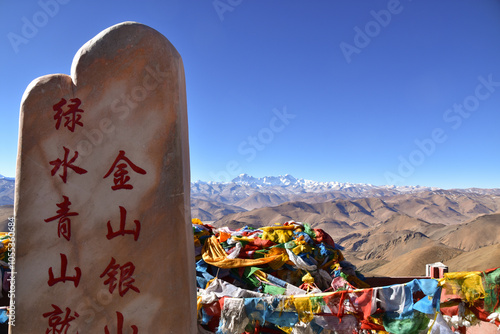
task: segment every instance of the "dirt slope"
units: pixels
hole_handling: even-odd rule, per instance
[[[500,243],[500,214],[493,214],[489,215],[485,215],[477,218],[468,223],[460,224],[457,228],[446,235],[440,238],[440,241],[448,246],[461,249],[465,251],[471,251],[483,247]]]
[[[500,267],[500,244],[483,247],[470,252],[465,252],[458,256],[445,262],[446,266],[447,264],[450,272],[455,271],[467,271],[484,270],[492,268]]]
[[[443,245],[437,245],[435,244],[418,248],[397,257],[385,264],[368,272],[364,273],[366,275],[397,276],[424,276],[425,272],[426,264],[437,262],[442,262],[447,264],[449,260],[460,255],[464,252],[457,249],[453,249]]]
[[[7,227],[9,217],[13,217],[13,205],[3,205],[5,206],[0,206],[0,232],[7,232],[8,230],[8,225]]]

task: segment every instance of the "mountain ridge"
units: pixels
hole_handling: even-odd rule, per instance
[[[410,195],[425,192],[433,192],[438,195],[444,192],[453,192],[457,194],[480,195],[500,195],[500,189],[492,189],[472,188],[447,190],[435,187],[419,186],[397,186],[391,185],[377,186],[372,184],[341,182],[322,182],[296,178],[288,174],[277,176],[267,176],[258,178],[245,174],[241,174],[230,182],[197,181],[191,183],[191,197],[241,207],[248,210],[278,205],[285,202],[302,201],[309,203],[318,203],[341,198],[347,199],[370,198],[383,198],[406,194]]]
[[[331,181],[323,182],[297,178],[289,174],[274,176],[254,177],[247,174],[240,174],[230,182],[198,181],[190,183],[191,199],[195,199],[218,204],[216,205],[208,205],[218,211],[213,216],[211,212],[202,213],[208,219],[214,218],[219,219],[222,212],[242,211],[240,209],[249,210],[277,205],[288,202],[302,201],[308,203],[320,203],[338,199],[383,198],[406,194],[410,197],[415,194],[428,192],[432,192],[436,195],[453,192],[458,196],[465,195],[470,197],[474,196],[491,195],[500,196],[500,189],[496,188],[489,189],[479,188],[453,189],[447,190],[435,187],[419,186],[400,186],[388,185],[378,186],[370,184]],[[12,205],[14,201],[14,189],[15,179],[0,175],[0,205]],[[226,209],[221,208],[225,205],[229,205]],[[486,208],[484,213],[489,213]]]
[[[246,186],[255,189],[265,189],[277,186],[282,187],[294,193],[313,192],[320,192],[338,190],[347,190],[351,188],[359,188],[364,189],[368,188],[385,189],[395,189],[401,192],[407,191],[430,190],[440,189],[436,187],[410,186],[400,186],[390,185],[376,186],[371,184],[330,181],[324,182],[311,180],[300,178],[296,178],[289,174],[274,176],[254,177],[244,173],[234,178],[229,182],[203,181],[199,180],[191,183],[192,187],[202,185],[217,185],[221,186],[234,184],[240,186]]]
[[[294,220],[310,224],[312,228],[320,228],[329,233],[343,250],[346,257],[364,273],[375,275],[422,275],[426,262],[449,261],[455,268],[461,268],[463,261],[467,261],[466,269],[474,259],[470,254],[477,254],[481,259],[481,264],[490,267],[499,264],[487,256],[489,251],[499,254],[500,239],[493,232],[500,222],[500,189],[487,189],[475,188],[447,190],[429,187],[411,187],[379,186],[334,182],[318,182],[309,180],[297,179],[291,175],[257,178],[243,174],[228,183],[198,181],[191,184],[191,216],[219,227],[224,226],[234,229],[247,225],[257,227]],[[13,205],[1,206],[13,203],[14,179],[0,176],[0,223],[6,226],[7,218],[12,215]]]
[[[7,177],[1,174],[0,175],[0,180],[4,180],[13,181],[16,179],[12,177]]]
[[[13,178],[6,177],[2,175],[0,175],[0,206],[7,205],[11,205],[14,203],[15,179]]]

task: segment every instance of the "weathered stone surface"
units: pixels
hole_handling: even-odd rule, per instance
[[[74,57],[70,76],[60,74],[44,76],[33,81],[24,94],[21,107],[19,151],[16,181],[15,215],[17,226],[17,244],[15,314],[13,333],[104,333],[106,326],[110,333],[119,333],[119,323],[123,318],[123,333],[143,333],[196,333],[195,280],[189,198],[189,154],[184,70],[180,55],[165,37],[153,29],[137,23],[126,22],[107,29],[85,44]],[[62,275],[63,258],[67,258],[66,281],[57,281]],[[55,327],[48,324],[60,316],[61,323]],[[120,230],[122,217],[125,223],[122,234]],[[48,279],[51,270],[55,281]]]

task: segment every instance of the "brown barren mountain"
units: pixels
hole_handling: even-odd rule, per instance
[[[0,232],[8,232],[8,218],[13,217],[14,213],[13,205],[3,205],[5,206],[0,206]]]
[[[449,246],[467,251],[471,251],[483,247],[498,244],[500,243],[500,214],[493,214],[489,215],[484,215],[476,218],[470,222],[458,225],[457,228],[441,238],[440,239],[441,242]]]
[[[449,225],[465,222],[484,214],[492,214],[500,211],[500,196],[488,195],[484,195],[473,193],[466,193],[455,191],[451,191],[439,190],[441,191],[422,192],[411,194],[402,195],[385,198],[385,202],[397,211],[413,217],[422,219],[431,223],[439,223]]]
[[[386,205],[384,201],[378,198],[371,198],[369,199],[346,200],[344,199],[336,200],[324,203],[288,202],[274,207],[267,207],[228,215],[223,217],[214,223],[217,226],[228,226],[232,228],[239,228],[247,225],[255,227],[277,223],[282,223],[289,220],[293,220],[311,224],[312,228],[321,228],[330,233],[333,237],[342,236],[357,229],[364,228],[378,224],[381,220],[386,219],[396,213],[392,208]]]
[[[227,215],[216,221],[217,226],[230,226],[236,228],[246,225],[253,226],[270,225],[288,220],[294,220],[316,225],[337,236],[343,236],[356,230],[377,225],[398,214],[421,220],[431,224],[453,225],[468,221],[482,215],[498,212],[500,208],[500,197],[492,195],[467,194],[450,191],[425,191],[417,193],[400,195],[385,198],[339,199],[321,203],[297,202],[288,202],[272,207],[268,207]],[[440,229],[435,226],[430,226],[423,234],[434,233]]]
[[[255,193],[246,198],[240,200],[235,203],[235,205],[243,208],[249,210],[256,208],[260,208],[279,205],[280,204],[287,201],[287,198],[281,195],[272,193]]]
[[[500,243],[500,197],[495,195],[458,192],[452,191],[425,191],[382,198],[337,199],[322,203],[288,202],[275,206],[227,215],[215,222],[215,226],[228,226],[234,229],[247,225],[257,227],[293,220],[310,224],[314,228],[321,228],[328,232],[343,249],[346,259],[358,266],[359,270],[366,275],[398,275],[409,276],[425,274],[425,264],[441,261],[455,266],[453,270],[465,270],[473,266],[474,258],[468,256],[470,251],[476,252],[477,257],[483,265],[496,263],[488,255],[486,249],[493,255],[497,254],[499,248],[489,248]],[[460,264],[453,259],[462,259]]]
[[[200,199],[191,199],[191,214],[193,218],[197,218],[203,221],[208,222],[214,221],[219,219],[226,215],[238,212],[242,212],[247,211],[240,207],[232,205],[224,204],[219,203]]]
[[[463,251],[455,249],[443,245],[435,244],[415,249],[395,258],[383,265],[369,271],[369,274],[373,275],[392,276],[424,276],[425,272],[426,264],[438,262],[448,263],[449,260],[461,255]]]
[[[338,240],[348,253],[350,259],[357,258],[353,261],[365,275],[410,276],[425,274],[425,264],[437,262],[442,262],[450,265],[450,271],[477,270],[500,266],[500,257],[496,257],[500,251],[497,247],[500,243],[499,233],[500,225],[500,214],[484,215],[469,222],[453,225],[432,224],[412,217],[397,214],[376,227],[348,235]],[[409,230],[415,231],[411,234]]]
[[[500,267],[500,243],[495,245],[488,246],[469,252],[465,252],[458,256],[445,262],[449,267],[449,271],[483,271],[487,269],[493,268]]]

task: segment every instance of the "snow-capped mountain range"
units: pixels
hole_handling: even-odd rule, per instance
[[[352,199],[366,197],[379,197],[426,191],[438,190],[438,188],[415,186],[376,186],[369,184],[360,184],[336,182],[321,182],[303,179],[298,179],[288,174],[281,176],[269,176],[258,178],[245,174],[241,174],[230,182],[211,182],[199,181],[191,183],[191,198],[196,199],[234,205],[247,209],[276,205],[290,201],[320,202],[338,198]]]
[[[418,186],[397,186],[391,185],[377,186],[369,184],[358,184],[346,182],[321,182],[303,179],[298,179],[289,174],[277,176],[267,176],[258,178],[245,174],[241,174],[229,182],[213,182],[197,181],[191,183],[191,190],[192,206],[199,207],[208,205],[212,206],[218,203],[224,205],[232,205],[231,210],[237,210],[238,207],[243,210],[272,206],[291,201],[302,201],[310,203],[326,202],[335,199],[353,199],[371,197],[387,197],[404,194],[408,195],[425,191],[442,191],[438,188]],[[0,175],[0,205],[11,205],[14,201],[14,179]],[[457,192],[500,196],[500,189],[481,189],[472,188],[468,189],[458,189]],[[209,202],[203,204],[199,201]]]
[[[289,174],[277,176],[266,176],[261,178],[257,178],[246,174],[241,174],[229,182],[212,182],[198,181],[191,183],[191,189],[192,195],[203,194],[212,194],[229,189],[235,191],[240,188],[249,190],[253,189],[261,192],[265,192],[277,194],[291,194],[320,193],[332,191],[343,191],[351,193],[362,193],[368,191],[386,191],[402,193],[430,190],[435,190],[439,188],[416,186],[396,186],[392,185],[384,186],[376,186],[369,184],[357,184],[346,182],[321,182],[303,179],[298,179]]]

